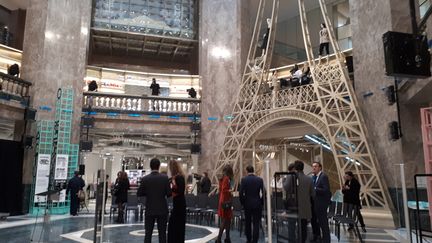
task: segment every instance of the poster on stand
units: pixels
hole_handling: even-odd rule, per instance
[[[68,155],[66,154],[57,154],[56,158],[55,175],[54,179],[57,180],[66,180],[67,178],[68,160]]]
[[[35,185],[35,195],[34,202],[45,202],[46,200],[46,196],[36,196],[36,194],[44,192],[46,192],[48,188],[49,182],[50,167],[51,159],[51,154],[39,154],[38,156],[37,163],[37,167]]]

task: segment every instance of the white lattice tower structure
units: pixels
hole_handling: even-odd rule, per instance
[[[313,53],[309,50],[312,55],[308,55],[308,61],[311,66],[311,71],[314,82],[313,85],[321,108],[320,115],[327,128],[327,137],[328,141],[331,146],[340,176],[340,181],[343,182],[343,171],[353,171],[357,176],[362,187],[361,196],[366,207],[381,207],[386,209],[390,208],[387,193],[377,169],[377,162],[376,157],[373,153],[367,140],[365,123],[362,118],[356,97],[351,84],[349,82],[347,71],[344,64],[344,57],[340,50],[334,34],[332,24],[328,17],[326,6],[324,0],[318,0],[320,5],[323,18],[328,30],[331,44],[336,56],[336,61],[331,63],[324,61],[314,62]],[[305,48],[311,49],[310,37],[304,33]],[[304,0],[299,0],[300,11],[305,17],[304,6]],[[303,29],[307,29],[307,18],[301,18]]]
[[[254,30],[246,64],[239,91],[232,113],[232,118],[226,134],[222,150],[220,151],[218,160],[213,175],[214,181],[217,176],[217,172],[220,172],[224,166],[228,164],[232,165],[236,176],[239,171],[238,163],[241,149],[244,143],[244,135],[248,127],[260,116],[255,116],[252,111],[256,110],[256,106],[257,96],[268,76],[268,72],[272,56],[274,43],[274,38],[277,21],[277,16],[279,4],[279,0],[272,0],[272,7],[271,26],[268,37],[268,41],[264,55],[260,56],[256,52],[263,22],[263,16],[267,0],[260,0]]]
[[[228,164],[232,165],[238,181],[240,167],[239,163],[241,153],[249,144],[250,140],[257,134],[279,121],[290,119],[294,119],[306,122],[322,134],[331,146],[339,176],[339,180],[342,184],[344,171],[353,171],[357,176],[362,187],[361,194],[364,207],[377,207],[388,211],[390,207],[388,192],[377,169],[377,163],[376,158],[367,141],[366,130],[353,89],[349,81],[348,76],[344,63],[344,56],[341,52],[334,36],[332,25],[328,18],[324,0],[318,0],[320,5],[325,23],[328,28],[331,45],[335,53],[335,60],[330,62],[328,59],[315,61],[312,49],[304,4],[304,0],[298,0],[306,53],[313,80],[312,84],[266,93],[261,92],[264,83],[268,77],[269,67],[274,40],[278,5],[278,1],[273,0],[272,26],[269,37],[266,54],[263,58],[255,58],[255,52],[259,36],[265,3],[265,0],[261,0],[247,62],[240,89],[233,111],[231,120],[218,161],[213,172],[214,181],[221,172],[223,167]],[[258,72],[253,68],[258,64],[260,68]]]

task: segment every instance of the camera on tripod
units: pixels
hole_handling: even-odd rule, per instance
[[[193,88],[187,89],[188,95],[192,98],[196,98],[197,94],[196,90],[192,87]]]
[[[196,173],[193,173],[193,178],[197,180],[201,180],[202,176]]]

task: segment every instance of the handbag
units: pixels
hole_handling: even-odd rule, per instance
[[[115,184],[113,188],[112,187],[111,192],[112,196],[117,196],[117,195],[119,191],[119,185],[117,184]]]
[[[232,208],[232,201],[226,201],[221,204],[223,210],[227,210]]]
[[[78,197],[80,201],[84,201],[85,199],[85,194],[83,190],[79,190],[77,194]]]

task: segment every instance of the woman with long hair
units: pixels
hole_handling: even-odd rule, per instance
[[[223,169],[223,176],[221,180],[220,178],[219,185],[219,197],[218,210],[218,214],[221,220],[219,228],[219,233],[217,238],[216,243],[221,243],[222,236],[224,229],[226,235],[225,239],[225,243],[231,243],[230,236],[230,227],[232,216],[232,190],[233,176],[234,178],[233,171],[231,165],[226,165]]]
[[[124,223],[124,205],[127,201],[127,197],[129,188],[130,186],[128,177],[127,173],[123,171],[119,171],[117,174],[117,178],[115,182],[114,189],[115,202],[118,206],[118,217],[116,221],[118,223]]]
[[[330,42],[329,38],[329,34],[326,26],[325,23],[321,23],[320,27],[319,36],[320,43],[319,50],[319,56],[321,56],[323,55],[323,51],[325,50],[327,55],[329,55],[329,42]]]
[[[180,165],[176,160],[172,160],[168,162],[168,167],[172,177],[171,176],[170,182],[172,191],[173,203],[173,208],[169,219],[168,230],[168,243],[183,242],[185,241],[185,235],[186,213],[185,188],[185,175]]]

